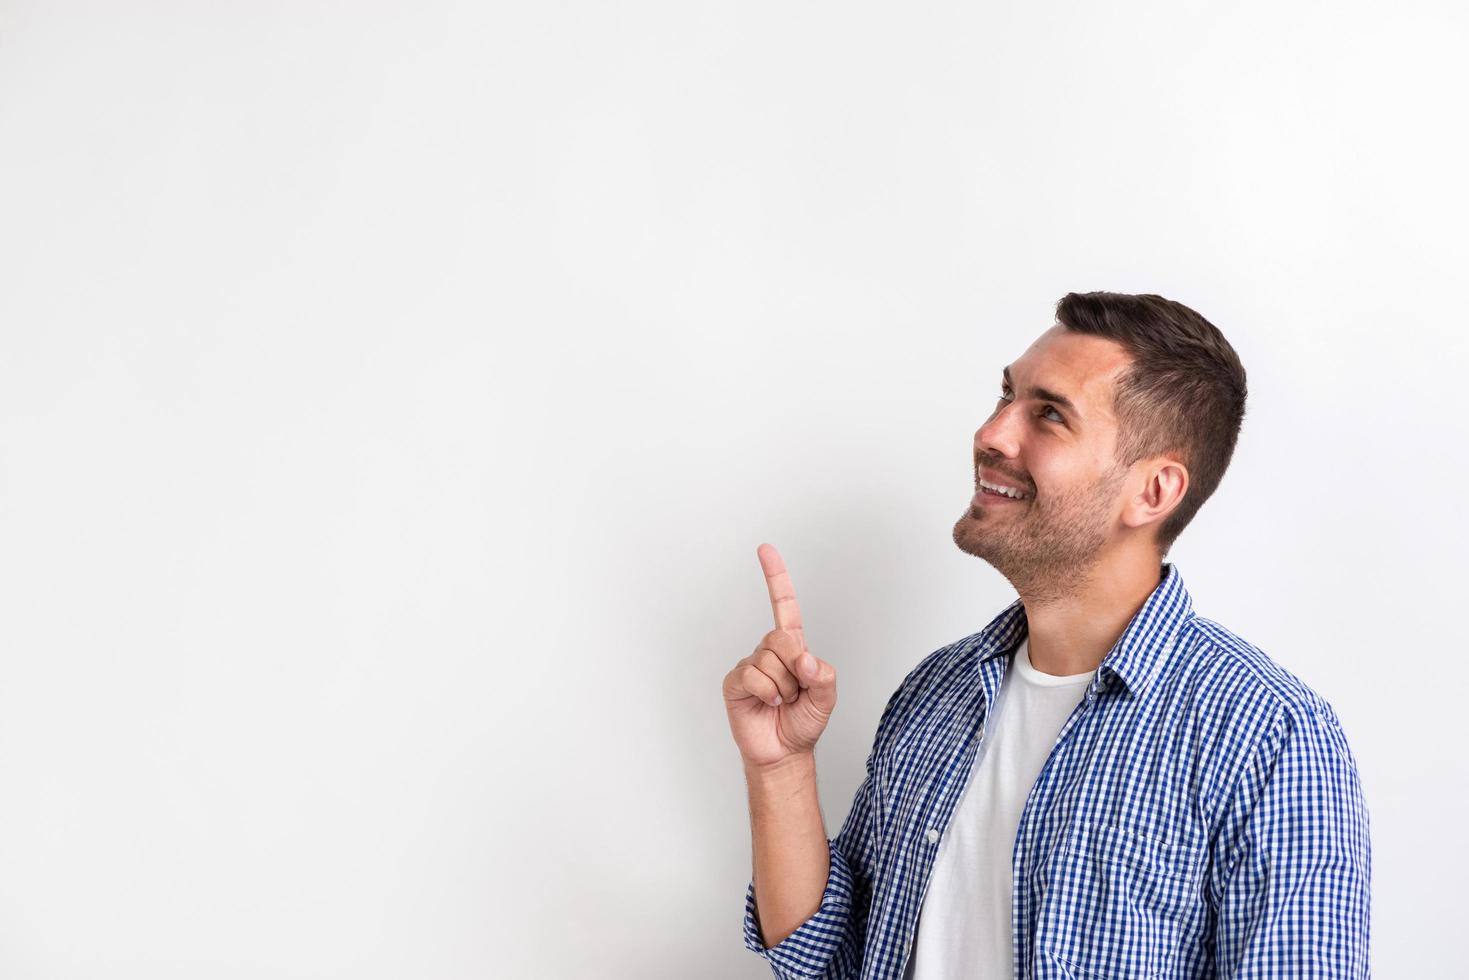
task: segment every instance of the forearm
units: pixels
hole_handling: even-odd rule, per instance
[[[778,766],[765,769],[746,766],[752,830],[753,884],[761,934],[766,948],[774,947],[818,911],[830,872],[830,854],[817,791],[814,755],[793,756]]]

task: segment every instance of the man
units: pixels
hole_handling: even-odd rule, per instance
[[[1234,351],[1217,328],[1191,309],[1153,294],[1072,293],[1057,303],[1056,323],[1003,371],[996,408],[975,435],[976,494],[952,530],[956,545],[1000,570],[1020,596],[978,633],[929,654],[907,675],[884,709],[862,783],[839,835],[827,839],[816,793],[814,747],[836,703],[835,669],[808,652],[790,576],[773,546],[759,547],[777,627],[724,678],[724,695],[731,729],[744,761],[752,818],[753,873],[746,897],[744,940],[780,977],[941,978],[1368,978],[1370,833],[1357,767],[1332,706],[1258,648],[1195,611],[1177,566],[1163,561],[1172,543],[1218,485],[1230,461],[1244,413],[1247,377]]]

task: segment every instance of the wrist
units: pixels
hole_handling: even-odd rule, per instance
[[[747,782],[773,786],[802,783],[814,779],[816,766],[814,752],[808,751],[789,755],[774,763],[760,764],[745,762],[744,766]]]

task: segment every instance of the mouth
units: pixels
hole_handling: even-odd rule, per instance
[[[995,503],[1008,502],[1023,503],[1033,499],[1033,495],[1029,492],[1014,487],[993,483],[981,477],[976,476],[977,490],[975,497],[975,502]]]
[[[1030,501],[1031,497],[1018,498],[1012,497],[1000,492],[993,491],[982,486],[974,495],[971,502],[973,506],[1000,506],[1011,505],[1022,506]]]

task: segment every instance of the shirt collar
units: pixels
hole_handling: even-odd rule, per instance
[[[1160,582],[1131,620],[1117,641],[1099,665],[1094,684],[1099,687],[1107,683],[1108,676],[1116,676],[1132,697],[1143,694],[1171,655],[1181,628],[1193,615],[1192,601],[1176,564],[1164,562],[1160,568]],[[977,651],[979,664],[997,656],[1012,654],[1029,632],[1023,600],[1016,598],[980,632]]]

